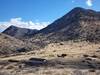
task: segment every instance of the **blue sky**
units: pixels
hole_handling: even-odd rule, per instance
[[[72,9],[76,7],[81,7],[85,8],[92,9],[99,11],[100,11],[100,7],[99,9],[100,4],[100,0],[0,0],[0,25],[2,25],[0,28],[2,31],[4,27],[1,27],[3,26],[8,23],[9,23],[8,26],[11,24],[14,24],[17,22],[20,22],[23,26],[20,27],[23,27],[24,26],[25,27],[24,23],[25,23],[27,27],[26,28],[30,27],[29,28],[33,27],[32,28],[34,29],[34,26],[38,26],[39,25],[44,24],[44,26],[40,26],[40,29],[46,26],[46,24],[48,24],[52,22],[58,18],[62,16],[68,12]],[[12,22],[13,20],[15,22],[13,23]],[[30,26],[27,26],[28,23]],[[31,25],[32,23],[33,25],[32,27]],[[6,25],[5,28],[7,27]],[[17,25],[19,26],[21,25],[19,25]],[[17,23],[18,24],[19,24],[19,23]]]

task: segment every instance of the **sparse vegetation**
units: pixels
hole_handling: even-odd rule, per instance
[[[90,69],[89,72],[95,72],[95,69]]]
[[[0,59],[1,60],[0,65],[2,69],[2,70],[6,71],[7,70],[9,75],[10,72],[10,74],[12,73],[13,75],[15,74],[14,71],[16,71],[16,75],[18,75],[22,73],[22,75],[26,74],[25,73],[30,75],[30,73],[34,74],[39,75],[43,74],[48,75],[46,74],[51,75],[67,75],[68,73],[68,75],[72,74],[70,75],[75,75],[75,74],[77,75],[78,73],[84,75],[88,75],[89,72],[90,74],[90,70],[93,69],[95,70],[95,72],[92,72],[98,74],[99,72],[96,73],[97,69],[98,71],[100,66],[99,63],[98,65],[100,59],[99,58],[95,59],[99,61],[95,61],[93,60],[95,56],[94,55],[98,56],[99,54],[96,55],[96,49],[98,48],[99,44],[95,44],[91,43],[89,44],[86,42],[80,42],[76,43],[71,41],[72,42],[63,42],[63,45],[59,45],[59,43],[55,43],[49,44],[43,49],[36,51],[26,52],[23,54],[22,52],[22,55],[16,55],[12,57],[5,57]],[[34,61],[35,57],[36,58],[46,59],[48,61],[46,62],[42,62],[41,64],[40,60],[38,63],[38,61]],[[58,54],[60,57],[59,59],[57,56]],[[83,70],[86,70],[86,72],[83,72]],[[88,51],[88,55],[87,53]],[[97,65],[99,66],[96,66]],[[11,70],[13,71],[10,71]],[[78,72],[75,72],[76,71]]]
[[[67,54],[60,54],[62,55],[57,55],[57,57],[62,57],[63,58],[67,56]]]
[[[85,55],[87,54],[83,55],[85,57],[89,57],[89,55]]]
[[[90,57],[94,58],[97,58],[99,56],[96,55],[94,55]]]
[[[98,13],[94,11],[90,11],[82,8],[75,8],[69,14],[64,16],[57,20],[56,21],[40,31],[33,35],[33,32],[29,31],[31,30],[25,30],[25,33],[21,30],[24,35],[18,35],[20,32],[17,33],[18,38],[15,35],[14,37],[15,33],[21,28],[17,28],[17,29],[12,26],[11,28],[13,29],[14,33],[9,33],[10,31],[5,32],[10,34],[7,35],[2,33],[0,33],[0,75],[44,75],[92,75],[90,74],[99,75],[100,73],[100,29],[99,21],[100,16],[94,16]]]

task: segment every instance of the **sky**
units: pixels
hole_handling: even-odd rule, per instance
[[[76,7],[81,7],[89,9],[94,9],[92,10],[100,11],[100,0],[0,0],[0,31],[3,31],[4,30],[11,25],[14,25],[18,27],[33,29],[41,29],[45,27],[54,21],[67,13],[72,9]]]

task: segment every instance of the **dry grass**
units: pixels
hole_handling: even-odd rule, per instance
[[[99,69],[100,65],[99,66],[100,60],[100,51],[99,53],[100,48],[100,44],[91,43],[87,42],[80,42],[76,43],[71,41],[67,42],[57,43],[52,43],[45,47],[45,48],[38,51],[39,50],[35,51],[32,51],[25,53],[21,55],[17,55],[12,57],[0,58],[0,61],[15,60],[19,60],[20,62],[12,62],[11,64],[11,62],[4,65],[1,65],[0,63],[0,68],[1,72],[5,71],[6,74],[6,71],[9,75],[9,73],[13,75],[99,75],[100,73]],[[31,58],[34,58],[32,57],[39,58],[44,58],[48,60],[49,61],[50,61],[48,65],[40,66],[36,67],[38,66],[32,66],[26,65],[23,63],[21,63],[21,61],[27,61]],[[59,57],[56,55],[62,55],[60,54],[64,54],[68,55],[64,57]],[[91,65],[94,66],[95,66],[94,71],[95,72],[92,72],[93,70],[92,71],[90,67]],[[91,59],[92,60],[87,60],[87,58]],[[88,55],[85,57],[83,56]],[[89,62],[91,64],[88,64]],[[90,65],[88,66],[86,65]]]

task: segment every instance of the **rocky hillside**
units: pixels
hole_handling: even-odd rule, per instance
[[[71,11],[62,17],[55,21],[51,24],[45,28],[39,31],[31,40],[32,41],[35,39],[33,38],[37,38],[41,39],[40,38],[45,40],[49,39],[54,40],[80,40],[78,39],[82,40],[91,41],[91,42],[96,41],[100,41],[100,12],[97,12],[93,10],[81,8],[79,7],[72,9]]]
[[[34,50],[32,51],[36,50],[40,50],[39,49],[44,47],[45,45],[42,44],[38,42],[36,43],[31,43],[27,41],[23,41],[10,36],[2,33],[0,33],[0,57],[3,56],[7,55],[11,56],[9,55],[19,54],[23,52],[28,52]]]
[[[27,39],[32,37],[38,30],[33,29],[35,30],[23,28],[21,28],[14,26],[10,26],[10,27],[3,31],[2,33],[9,35],[18,39]]]
[[[2,55],[7,54],[5,55],[17,52],[17,49],[23,48],[25,44],[21,41],[7,35],[3,34],[0,33],[0,55],[4,54]]]

